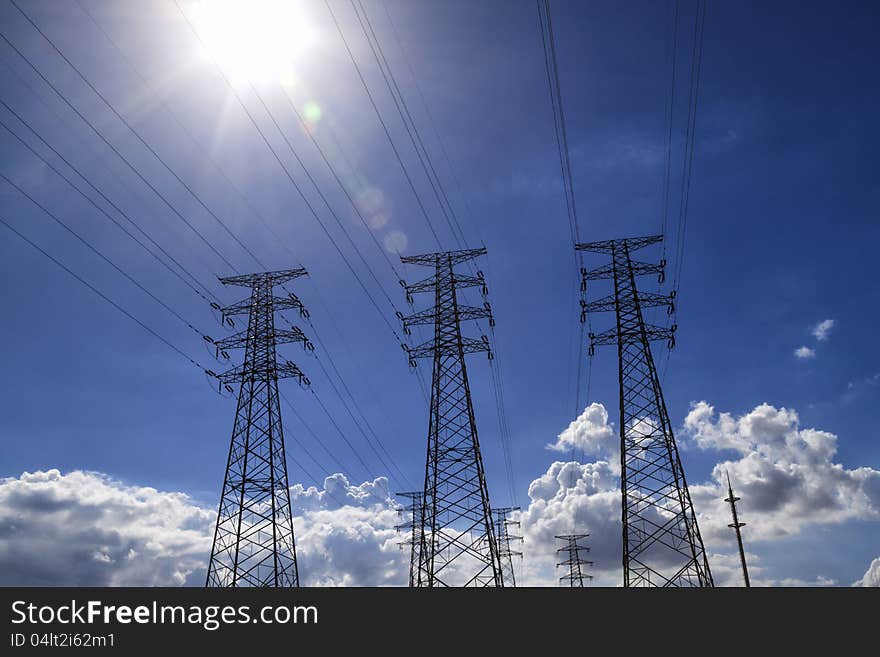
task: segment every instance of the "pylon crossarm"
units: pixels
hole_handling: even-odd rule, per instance
[[[266,272],[218,278],[220,282],[225,285],[229,285],[249,287],[253,287],[258,284],[268,284],[270,287],[279,285],[299,277],[304,276],[308,273],[305,268],[294,268],[296,269],[281,270],[270,272]]]
[[[615,295],[608,295],[591,302],[581,301],[581,307],[584,312],[592,313],[605,312],[612,312],[616,310],[615,299]],[[639,300],[642,307],[674,307],[675,294],[662,295],[651,293],[639,293]]]
[[[589,252],[610,255],[625,245],[631,253],[648,246],[663,241],[663,235],[654,235],[648,236],[627,238],[583,243],[576,244],[575,249],[579,251]]]
[[[587,281],[606,280],[614,278],[614,268],[613,264],[608,264],[595,269],[584,269],[581,271],[582,281]],[[639,276],[655,274],[659,276],[663,274],[665,270],[665,263],[662,262],[658,263],[633,262],[633,276]]]
[[[432,253],[410,256],[401,256],[401,262],[405,264],[409,264],[425,266],[436,266],[438,262],[454,265],[486,254],[486,248],[480,248],[478,249],[469,249],[454,251]]]
[[[288,330],[275,330],[276,344],[280,344],[296,342],[302,342],[304,346],[311,344],[301,329],[297,327],[293,327]],[[214,342],[217,348],[226,350],[231,349],[244,348],[250,338],[247,329],[226,338]]]

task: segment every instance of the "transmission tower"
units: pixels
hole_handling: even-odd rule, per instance
[[[408,503],[399,509],[400,516],[405,517],[408,513],[409,519],[394,528],[399,532],[402,530],[410,533],[409,538],[399,543],[401,550],[409,545],[410,551],[409,578],[409,587],[415,587],[417,580],[418,566],[422,540],[421,539],[422,491],[396,493],[397,496],[407,499]]]
[[[504,586],[516,587],[515,570],[513,564],[513,557],[522,558],[523,552],[512,550],[511,541],[523,541],[523,536],[510,534],[510,527],[520,527],[522,523],[508,519],[510,514],[521,509],[518,506],[492,509],[495,516],[495,528],[498,544],[499,556],[501,561]]]
[[[433,367],[423,504],[420,525],[422,547],[420,551],[416,586],[504,586],[502,571],[491,513],[465,361],[465,354],[484,352],[493,357],[486,335],[479,340],[461,336],[461,321],[486,319],[493,325],[491,308],[487,301],[482,307],[461,305],[457,297],[459,289],[479,287],[484,297],[488,293],[482,273],[470,276],[455,271],[455,266],[486,253],[484,248],[401,257],[403,263],[430,267],[434,271],[428,278],[412,285],[404,285],[408,301],[412,303],[412,294],[428,292],[434,296],[434,305],[428,309],[408,316],[399,315],[406,333],[415,325],[433,325],[434,335],[432,339],[417,347],[406,347],[410,365],[414,367],[418,358],[432,358]]]
[[[557,568],[561,566],[568,566],[569,573],[559,578],[561,584],[568,582],[568,587],[584,587],[585,580],[593,580],[592,575],[583,573],[583,566],[592,566],[594,562],[583,559],[582,554],[591,551],[588,547],[582,545],[578,542],[588,537],[590,534],[571,534],[567,535],[557,535],[555,538],[566,542],[565,546],[557,549],[557,554],[564,554],[566,558],[557,564]]]
[[[248,314],[248,329],[216,342],[218,350],[245,348],[244,364],[217,376],[222,386],[230,387],[233,382],[240,383],[236,414],[219,508],[206,585],[212,587],[268,586],[277,587],[297,587],[299,582],[277,379],[293,377],[305,386],[309,382],[298,367],[289,361],[279,365],[276,359],[276,344],[298,342],[308,349],[314,348],[299,328],[275,330],[274,311],[296,309],[305,314],[304,306],[295,295],[275,297],[273,287],[307,274],[304,269],[288,270],[222,278],[220,283],[251,288],[249,297],[222,310],[224,317]]]
[[[654,274],[663,283],[665,261],[656,264],[634,261],[631,255],[636,251],[662,241],[662,235],[576,244],[576,250],[611,256],[611,263],[592,270],[582,269],[582,293],[586,291],[588,281],[607,279],[613,280],[614,293],[589,303],[582,301],[581,322],[589,312],[615,311],[617,327],[598,334],[590,333],[589,353],[592,357],[596,345],[616,345],[618,350],[624,586],[713,586],[713,581],[665,403],[650,345],[651,341],[666,340],[670,349],[674,346],[675,324],[668,328],[645,323],[643,308],[666,307],[669,314],[673,313],[675,293],[663,295],[637,291],[636,277]]]
[[[733,491],[728,471],[727,476],[729,496],[723,500],[730,504],[731,508],[733,522],[727,526],[735,530],[744,578],[745,587],[750,587],[750,582],[741,531],[741,527],[744,527],[747,523],[739,522],[736,504],[741,498],[735,496]]]

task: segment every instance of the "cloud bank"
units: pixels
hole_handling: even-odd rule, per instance
[[[202,508],[186,494],[128,485],[100,473],[75,471],[64,474],[55,469],[30,473],[0,481],[0,584],[8,586],[203,586],[217,509]],[[321,490],[297,484],[291,488],[300,572],[304,584],[327,586],[403,585],[406,581],[406,564],[394,527],[398,517],[383,478],[356,486],[349,483],[342,474],[327,477]]]

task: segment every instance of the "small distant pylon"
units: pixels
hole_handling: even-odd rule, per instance
[[[516,587],[515,569],[513,563],[513,556],[521,559],[523,555],[522,551],[512,550],[511,541],[523,541],[523,536],[510,533],[510,527],[519,528],[522,524],[518,521],[510,520],[509,515],[514,512],[519,511],[521,507],[507,507],[492,509],[495,515],[496,533],[498,540],[499,557],[501,561],[502,575],[504,582],[504,586]]]
[[[408,587],[414,587],[417,581],[418,569],[422,541],[421,528],[422,503],[423,495],[422,491],[396,492],[397,497],[404,498],[409,501],[398,510],[401,517],[407,519],[395,528],[398,532],[409,531],[409,537],[398,544],[402,550],[409,545],[410,551],[409,576]]]
[[[592,575],[584,573],[583,566],[592,566],[594,562],[582,558],[582,553],[590,552],[590,548],[578,543],[583,539],[587,538],[590,534],[571,534],[567,535],[558,535],[554,538],[566,541],[566,545],[557,550],[557,554],[563,553],[568,557],[563,561],[557,563],[557,568],[561,566],[568,566],[569,573],[559,578],[561,584],[567,583],[568,587],[585,587],[585,580],[589,581],[593,579]]]
[[[735,496],[732,487],[729,475],[727,471],[727,476],[729,496],[723,500],[730,504],[731,508],[733,522],[727,526],[733,528],[736,534],[743,573],[745,587],[750,587],[750,582],[741,531],[741,527],[745,527],[746,523],[740,522],[738,518],[738,514],[736,504],[741,498]]]

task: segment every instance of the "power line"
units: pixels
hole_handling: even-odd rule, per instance
[[[173,170],[148,142],[131,125],[82,73],[41,29],[20,7],[15,0],[10,0],[11,4],[17,9],[78,76],[104,103],[111,111],[141,143],[197,202],[252,259],[263,268],[264,266],[253,253],[231,230],[202,200],[184,180]],[[238,271],[227,259],[223,258],[225,264],[233,271]]]
[[[406,63],[419,98],[448,169],[460,197],[466,213],[470,219],[470,227],[474,230],[481,245],[485,247],[485,241],[481,236],[478,223],[474,219],[473,212],[463,191],[462,185],[454,167],[444,142],[437,127],[435,118],[426,99],[417,75],[412,64],[412,59],[404,45],[392,16],[388,8],[388,3],[383,0],[381,4],[387,17],[393,35]]]
[[[80,283],[89,289],[104,301],[131,320],[197,368],[204,372],[209,370],[157,332],[83,278],[16,229],[1,216],[0,222],[8,229],[22,240],[39,252]]]
[[[155,259],[191,289],[195,293],[207,303],[212,302],[209,298],[161,258],[78,187],[66,176],[0,119],[0,125],[60,177],[64,180],[87,201]],[[92,189],[96,192],[163,254],[198,283],[194,276],[152,238],[125,212],[90,181],[75,167],[40,135],[16,112],[0,98],[0,103],[18,119],[25,127],[66,164]],[[211,293],[205,288],[205,292]]]
[[[285,172],[304,201],[358,281],[363,289],[394,335],[399,341],[399,336],[380,309],[374,298],[369,292],[321,220],[284,164],[249,110],[215,59],[214,64],[263,140]],[[252,89],[262,106],[319,195],[358,255],[394,309],[394,306],[378,279],[345,229],[340,219],[331,206],[323,193],[299,156],[269,108],[257,90],[251,85]],[[391,470],[369,437],[355,417],[350,408],[321,361],[319,364],[350,417],[371,448],[384,466]],[[398,472],[406,479],[404,475],[373,430],[369,427],[380,447]],[[175,0],[176,5],[198,40],[202,43],[201,38],[182,8]],[[344,387],[348,389],[329,353],[325,350],[332,367],[336,373]],[[349,441],[328,412],[334,425],[347,442]],[[353,405],[357,405],[349,390]],[[360,461],[364,463],[361,455],[357,454]],[[366,417],[359,411],[365,421]],[[325,411],[326,407],[321,404]],[[313,392],[318,400],[317,394]]]
[[[354,268],[339,246],[336,240],[329,231],[315,209],[291,174],[289,170],[251,113],[218,63],[214,60],[215,65],[222,78],[230,89],[252,124],[298,194],[352,274],[375,309],[380,315],[384,323],[400,342],[399,336]],[[183,18],[199,42],[204,46],[204,42],[193,24],[177,0],[173,0]]]
[[[579,223],[574,191],[569,149],[558,66],[558,61],[549,0],[536,0],[549,96],[553,115],[555,136],[571,237],[573,244],[580,243]],[[576,417],[580,410],[581,388],[584,356],[585,326],[592,333],[591,318],[582,312],[579,331],[574,406],[573,412]],[[583,259],[580,253],[575,251],[574,260],[576,270],[583,272]],[[584,303],[585,283],[581,284],[581,307]],[[591,376],[592,361],[588,369]]]
[[[238,194],[257,218],[263,222],[267,229],[269,229],[280,243],[284,244],[286,250],[291,251],[274,232],[259,212],[250,202],[247,198],[235,185],[229,178],[218,164],[211,159],[210,154],[205,153],[214,166],[227,182]],[[148,86],[148,82],[144,75],[140,73],[130,60],[125,55],[119,47],[118,45],[100,25],[95,18],[82,4],[79,0],[77,1],[81,8],[88,16],[97,28],[101,32],[120,54],[130,67],[141,80],[144,84]],[[347,391],[352,402],[366,423],[369,429],[375,437],[375,432],[370,425],[366,417],[360,409],[355,399],[348,388],[338,369],[330,356],[329,352],[324,347],[324,352],[326,353],[332,367],[343,386]],[[200,150],[204,151],[204,149],[188,130],[164,102],[161,102],[163,109],[168,113],[181,129]],[[330,375],[324,367],[322,362],[318,361],[321,367],[337,394],[339,394],[338,390],[335,386]],[[351,417],[357,423],[353,416],[344,399],[340,394],[340,399]],[[351,201],[353,206],[358,213],[365,225],[367,224],[361,215],[359,210],[352,199],[349,196],[349,200]],[[288,97],[289,102],[291,102],[291,106],[305,127],[305,123]],[[379,442],[380,447],[385,454],[393,461],[382,443]],[[313,142],[323,157],[324,155],[316,141],[313,138]],[[323,348],[324,346],[318,334],[316,332],[316,338]],[[335,176],[335,172],[330,164],[325,157],[325,161],[331,169]],[[268,113],[270,113],[268,107],[263,103],[264,107]],[[358,428],[363,435],[363,430],[358,423]],[[396,470],[402,475],[400,469],[395,465]],[[392,271],[396,271],[389,261],[389,265],[391,265]],[[340,223],[340,228],[344,229],[339,221],[337,216],[337,222]],[[371,448],[375,451],[375,447],[370,443]],[[279,127],[276,122],[276,127],[281,130],[280,125]],[[368,437],[364,434],[368,442],[370,442]],[[284,320],[289,322],[286,318],[282,316]],[[342,185],[337,176],[337,181]],[[343,186],[343,190],[347,192]],[[377,441],[380,440],[376,436]],[[256,89],[253,89],[256,94]],[[364,260],[365,266],[367,264]],[[312,181],[314,185],[314,180],[312,180]],[[305,171],[304,164],[303,167]],[[301,160],[300,163],[302,165]],[[354,246],[353,241],[352,244]]]
[[[296,256],[259,210],[226,173],[209,152],[184,124],[166,102],[160,98],[159,105],[187,137],[198,149],[205,158],[221,176],[226,184],[230,187],[243,202],[253,216],[259,220],[274,239],[281,246],[296,260]],[[95,17],[83,4],[81,0],[76,0],[77,4],[98,30],[106,39],[148,90],[150,90],[150,84],[147,78],[124,52],[118,44],[100,24]]]
[[[352,451],[368,476],[375,479],[376,477],[366,463],[360,454],[349,440],[323,402],[314,390],[315,389],[310,389],[317,402],[340,436]]]
[[[698,2],[694,20],[693,37],[691,56],[690,83],[686,134],[685,136],[678,223],[675,253],[674,273],[672,287],[677,293],[680,288],[680,277],[682,269],[692,171],[694,147],[696,139],[695,133],[699,94],[699,87],[702,65],[703,37],[707,7],[704,1]],[[661,380],[665,380],[671,356],[671,349],[667,351]],[[672,322],[678,319],[678,309],[668,321]]]
[[[671,79],[669,90],[667,94],[666,115],[666,127],[665,146],[666,158],[664,178],[663,206],[662,213],[661,233],[664,237],[661,257],[665,257],[666,249],[666,242],[671,182],[672,139],[673,112],[675,104],[676,71],[677,55],[678,25],[679,0],[674,0],[674,10],[672,20],[672,35],[669,58],[671,71],[670,75]]]
[[[145,287],[136,279],[124,270],[112,260],[95,247],[87,240],[56,215],[38,201],[25,190],[4,174],[0,172],[0,178],[15,189],[29,200],[66,231],[74,237],[91,251],[151,298],[199,336],[203,338],[207,337],[190,322]]]
[[[699,102],[699,91],[702,63],[703,37],[707,7],[705,0],[698,4],[694,27],[694,39],[691,70],[691,85],[689,103],[689,112],[686,145],[685,168],[682,180],[682,188],[677,246],[676,267],[673,285],[676,289],[680,281],[684,248],[692,172],[694,148],[696,139],[695,135],[696,119]]]
[[[163,336],[136,317],[127,310],[46,251],[7,222],[4,218],[0,216],[0,221],[6,228],[48,259],[78,282],[86,287],[100,298],[126,317],[131,320],[198,369],[204,372],[210,371],[197,361],[189,356]],[[312,474],[294,457],[287,456],[310,479],[320,486],[321,482]],[[303,450],[315,463],[321,467],[311,454],[298,440],[294,439]],[[343,501],[339,500],[331,491],[327,491],[340,505],[344,505]]]
[[[398,280],[402,277],[391,260],[387,252],[378,241],[374,233],[370,228],[359,207],[342,181],[336,170],[331,163],[306,122],[285,88],[282,87],[283,94],[293,112],[302,126],[304,132],[309,138],[330,171],[334,179],[346,197],[376,247]]]
[[[417,191],[413,181],[404,163],[387,125],[380,112],[363,74],[355,58],[338,20],[330,5],[328,0],[325,0],[324,4],[330,14],[342,41],[375,113],[391,146],[400,167],[416,200],[422,214],[426,221],[438,247],[443,248],[441,242],[424,205]]]
[[[364,5],[361,1],[351,0],[351,4],[400,117],[439,205],[448,223],[453,237],[463,249],[466,240],[457,216],[438,174],[397,81],[395,77]],[[495,351],[499,353],[498,363],[494,358],[492,364],[493,387],[498,415],[502,450],[504,457],[506,474],[512,503],[516,503],[516,497],[513,474],[508,423],[504,403],[499,344],[493,327],[492,332]],[[474,263],[470,261],[466,264],[475,271]],[[415,79],[415,74],[410,64],[410,69]]]
[[[351,0],[351,4],[372,53],[408,135],[440,208],[450,228],[451,233],[460,248],[465,248],[466,242],[461,227],[440,180],[406,102],[393,73],[364,6],[360,0]]]
[[[261,95],[251,83],[250,87],[278,132],[310,182],[318,195],[344,235],[362,263],[367,270],[377,286],[385,297],[392,309],[396,311],[396,307],[385,289],[344,226],[341,220],[318,185],[314,178],[306,167],[303,161]]]
[[[232,269],[235,269],[226,259],[177,209],[152,183],[125,158],[122,154],[65,96],[4,34],[0,33],[0,38],[16,52],[30,67],[81,120],[89,127],[146,186],[151,189],[176,216],[217,256]]]

